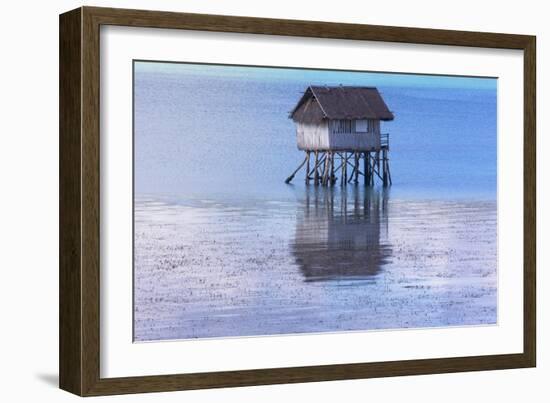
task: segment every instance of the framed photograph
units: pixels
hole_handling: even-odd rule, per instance
[[[535,292],[536,187],[535,158],[535,36],[84,7],[60,15],[60,388],[83,396],[533,367],[536,361]]]

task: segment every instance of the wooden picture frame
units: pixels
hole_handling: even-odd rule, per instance
[[[536,255],[536,160],[535,134],[536,94],[536,43],[535,36],[364,25],[164,12],[87,7],[82,7],[60,15],[60,295],[60,388],[81,396],[150,392],[350,379],[533,367],[536,362],[536,296],[535,277]],[[282,368],[115,378],[100,378],[100,285],[99,268],[100,224],[99,119],[100,29],[102,25],[160,28],[327,38],[522,50],[524,54],[524,226],[523,353],[496,355]]]

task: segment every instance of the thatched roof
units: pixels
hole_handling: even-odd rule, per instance
[[[378,91],[376,87],[363,87],[341,86],[332,87],[322,86],[309,86],[295,107],[291,112],[289,117],[296,122],[311,123],[316,123],[324,119],[347,119],[351,120],[360,119],[394,120],[394,116],[390,111]]]

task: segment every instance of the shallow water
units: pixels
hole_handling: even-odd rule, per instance
[[[395,200],[385,191],[364,191],[363,187],[331,190],[310,187],[294,202],[223,202],[205,199],[181,203],[151,198],[137,199],[135,207],[135,341],[170,339],[286,334],[294,333],[495,324],[497,319],[496,258],[496,205],[493,201]]]

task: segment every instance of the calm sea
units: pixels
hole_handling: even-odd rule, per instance
[[[307,71],[306,75],[292,74],[287,78],[247,74],[220,76],[183,71],[159,72],[135,69],[135,194],[159,194],[202,197],[211,196],[280,199],[290,199],[303,189],[303,175],[298,175],[291,186],[284,185],[284,180],[303,159],[303,154],[297,150],[294,123],[287,116],[309,84],[376,85],[384,75],[332,74]],[[424,85],[413,80],[401,80],[409,87],[402,87],[399,80],[387,86],[377,85],[396,120],[382,123],[382,131],[390,134],[390,155],[394,197],[496,199],[497,137],[496,86],[461,85],[461,78],[444,81],[450,88],[442,88],[428,79]],[[217,67],[221,74],[225,67]]]

